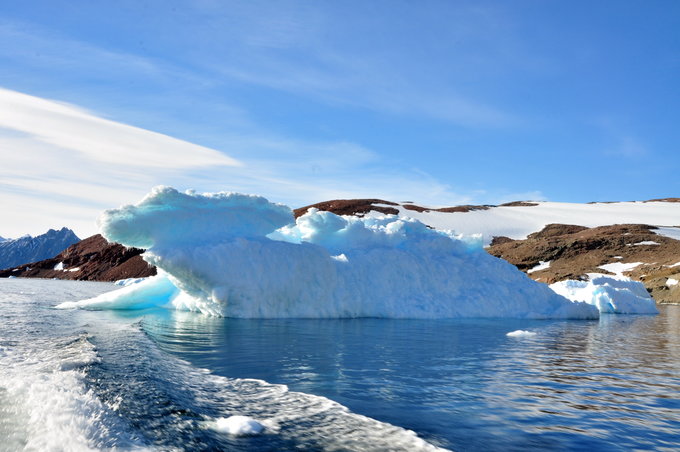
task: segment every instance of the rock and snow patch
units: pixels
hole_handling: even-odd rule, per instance
[[[64,262],[60,262],[56,264],[53,269],[56,271],[64,271]]]
[[[655,301],[649,294],[643,284],[619,274],[614,276],[592,273],[588,273],[589,281],[572,280],[560,281],[549,286],[557,293],[575,302],[585,302],[597,307],[601,313],[629,314],[658,314]]]
[[[640,246],[657,245],[661,245],[657,242],[653,241],[643,241],[633,244],[635,246]]]
[[[550,268],[551,261],[539,261],[539,264],[532,268],[527,271],[527,273],[532,273],[538,271],[544,270]]]
[[[157,187],[139,203],[107,211],[99,218],[100,230],[108,240],[128,246],[148,247],[143,259],[159,268],[159,276],[79,303],[65,303],[61,307],[137,309],[151,305],[159,305],[223,316],[246,318],[342,318],[365,317],[419,318],[490,317],[538,318],[598,318],[598,310],[585,303],[573,303],[556,294],[545,285],[532,280],[512,265],[485,252],[479,239],[463,241],[452,232],[431,229],[417,220],[394,216],[370,217],[341,216],[312,209],[295,220],[289,207],[270,203],[264,198],[233,193],[197,194],[192,192],[182,193],[167,187]]]
[[[667,287],[671,287],[677,285],[678,285],[679,281],[676,279],[672,278],[668,278],[665,284],[666,284]]]

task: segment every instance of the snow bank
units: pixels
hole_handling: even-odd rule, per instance
[[[433,230],[418,221],[390,216],[378,218],[343,217],[313,209],[293,223],[291,210],[260,197],[229,193],[206,194],[182,193],[168,187],[158,187],[138,204],[106,211],[99,219],[102,234],[109,240],[132,246],[148,247],[143,259],[162,270],[160,274],[145,281],[96,298],[62,306],[129,309],[160,305],[224,316],[247,318],[318,318],[373,317],[411,318],[491,317],[541,318],[598,318],[598,310],[585,303],[573,303],[556,294],[545,285],[533,281],[510,264],[485,253],[478,240],[467,242],[456,239],[451,232]]]
[[[580,302],[586,302],[597,307],[601,313],[631,314],[658,314],[655,302],[648,293],[643,284],[621,275],[607,275],[591,273],[588,281],[566,280],[549,285],[555,292],[573,301]]]
[[[600,268],[613,273],[620,277],[624,277],[623,273],[630,271],[643,264],[641,262],[627,263],[616,262],[599,266],[598,268]]]

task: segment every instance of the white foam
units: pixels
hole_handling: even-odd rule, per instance
[[[0,425],[12,419],[17,422],[13,425],[1,425],[0,430],[7,430],[2,446],[6,450],[47,451],[65,450],[84,451],[107,449],[111,442],[128,450],[143,450],[143,446],[123,436],[124,427],[118,424],[116,415],[83,385],[84,373],[81,369],[84,365],[96,362],[98,358],[86,336],[82,335],[65,347],[55,347],[54,343],[31,344],[31,348],[5,349],[0,355],[0,367],[2,371],[0,410]],[[110,438],[112,429],[121,429],[117,438]]]
[[[256,420],[246,416],[234,415],[227,418],[219,418],[215,421],[214,426],[215,430],[235,436],[247,436],[260,434],[265,430],[265,426]]]

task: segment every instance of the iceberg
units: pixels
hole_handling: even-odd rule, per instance
[[[575,302],[586,302],[597,307],[601,313],[620,314],[658,314],[658,310],[654,299],[650,296],[642,282],[635,281],[621,274],[609,275],[594,273],[588,273],[588,281],[574,280],[565,280],[553,284],[549,287],[559,294]]]
[[[183,193],[169,187],[156,187],[139,203],[105,211],[98,220],[101,233],[107,240],[129,246],[146,248],[143,258],[160,269],[159,275],[98,297],[59,306],[98,309],[131,309],[160,306],[237,318],[345,318],[368,317],[412,318],[497,317],[598,319],[598,310],[590,304],[570,301],[552,291],[547,285],[533,281],[510,264],[485,252],[478,239],[462,240],[451,231],[434,230],[416,220],[394,216],[368,217],[341,216],[312,209],[295,221],[291,209],[258,196],[233,193],[200,194],[190,191]]]

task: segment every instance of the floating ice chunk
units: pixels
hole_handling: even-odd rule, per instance
[[[419,318],[489,317],[540,318],[598,318],[598,310],[585,303],[573,303],[556,294],[543,284],[533,281],[509,263],[488,254],[478,243],[458,240],[452,232],[433,230],[416,220],[391,216],[376,218],[344,217],[311,209],[293,223],[292,211],[284,206],[268,203],[264,198],[228,193],[210,195],[182,194],[173,189],[161,187],[155,189],[138,204],[106,211],[100,219],[101,232],[109,240],[128,246],[148,246],[143,258],[164,272],[144,282],[81,303],[83,307],[130,309],[159,305],[230,317],[251,318],[341,318],[364,317]]]
[[[220,418],[215,421],[215,430],[232,435],[239,436],[244,436],[257,435],[261,433],[265,430],[265,426],[261,423],[247,416],[235,415],[227,418]]]
[[[59,271],[63,271],[64,269],[64,263],[62,262],[60,262],[54,266],[53,270]]]
[[[573,301],[586,302],[597,307],[601,313],[631,314],[658,314],[655,301],[649,294],[643,284],[621,275],[614,276],[591,273],[588,281],[568,280],[555,283],[550,286],[555,292]]]
[[[506,336],[511,337],[533,337],[537,335],[537,333],[525,330],[518,330],[507,333]]]

